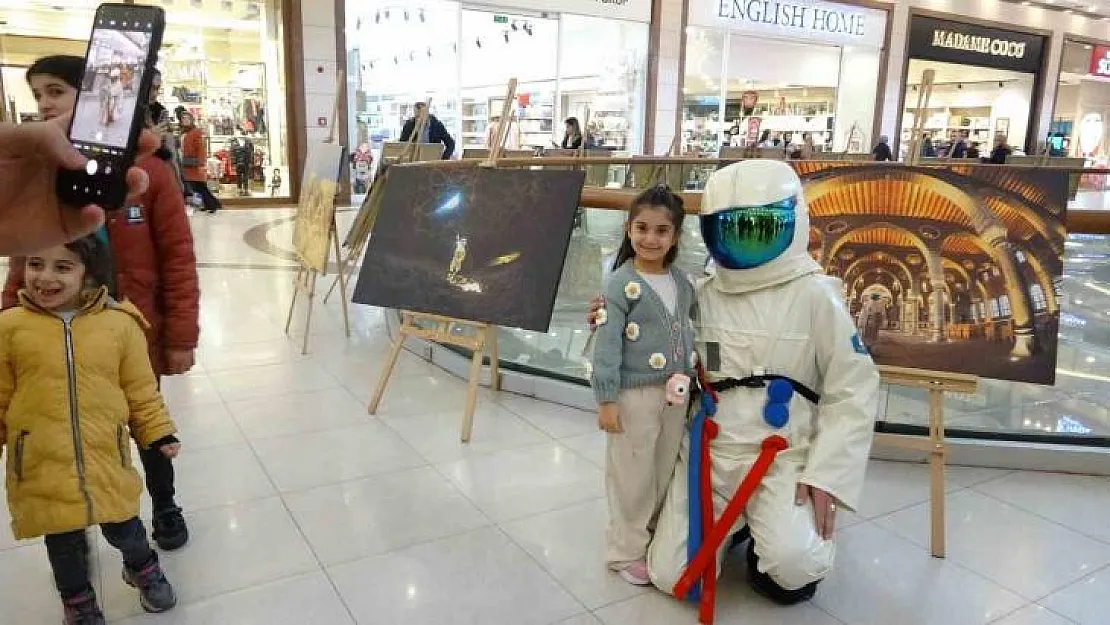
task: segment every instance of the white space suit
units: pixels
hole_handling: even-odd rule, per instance
[[[816,405],[796,392],[788,405],[789,422],[777,430],[763,418],[768,389],[743,387],[721,392],[716,419],[721,432],[709,447],[715,518],[721,513],[759,453],[761,442],[775,433],[787,439],[791,447],[778,456],[732,532],[738,531],[746,520],[755,544],[748,561],[785,596],[784,603],[807,599],[832,566],[835,547],[816,533],[812,501],[797,507],[794,496],[798,482],[829,492],[843,507],[854,510],[859,500],[872,437],[880,379],[843,301],[841,281],[823,275],[808,253],[809,219],[800,181],[790,166],[778,161],[752,160],[725,167],[709,178],[702,206],[702,229],[717,266],[715,274],[699,284],[695,328],[698,354],[711,382],[769,374],[789,377],[821,395]],[[670,593],[688,561],[688,529],[687,469],[690,462],[690,439],[686,438],[649,552],[648,561],[652,582]],[[746,215],[776,215],[775,227],[747,222],[747,242],[736,225]],[[726,217],[713,231],[714,215]]]

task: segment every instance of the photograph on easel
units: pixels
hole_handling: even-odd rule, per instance
[[[879,364],[1049,385],[1054,384],[1060,309],[1057,287],[1062,275],[1069,173],[1050,169],[967,165],[932,167],[797,161],[792,163],[804,182],[811,217],[810,252],[829,274],[843,280],[848,308],[857,322],[862,343]]]
[[[394,166],[390,171],[353,298],[355,303],[420,312],[535,331],[547,332],[584,180],[582,171],[548,171],[506,170],[483,167],[445,168],[430,166]]]
[[[326,274],[331,242],[331,231],[335,209],[335,196],[339,188],[338,181],[345,152],[344,146],[328,143],[315,143],[309,145],[304,171],[302,187],[294,222],[293,244],[299,262],[306,268]]]

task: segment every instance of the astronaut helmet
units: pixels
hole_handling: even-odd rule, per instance
[[[808,255],[809,227],[808,211],[802,190],[802,183],[793,168],[784,161],[753,159],[732,164],[713,173],[708,180],[702,200],[700,222],[703,239],[709,253],[718,267],[731,270],[750,270],[765,266],[784,256]]]

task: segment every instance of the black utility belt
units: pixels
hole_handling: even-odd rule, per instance
[[[820,402],[820,395],[816,392],[800,382],[786,376],[776,375],[759,375],[757,376],[749,376],[741,379],[729,378],[710,383],[710,387],[719,393],[721,393],[738,388],[765,388],[769,382],[776,380],[783,380],[790,383],[796,393],[800,395],[815,405]]]

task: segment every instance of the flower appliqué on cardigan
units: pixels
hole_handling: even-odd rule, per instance
[[[599,327],[605,325],[608,319],[607,312],[606,308],[601,308],[597,310],[595,321],[595,325]]]
[[[661,370],[665,368],[667,364],[667,360],[664,354],[657,352],[651,355],[649,359],[649,364],[653,369],[657,370]]]
[[[637,341],[640,336],[640,325],[635,322],[629,322],[625,329],[625,335],[628,340],[633,341]]]
[[[632,301],[640,300],[642,293],[642,287],[637,281],[629,281],[624,288],[624,293],[627,298]]]

